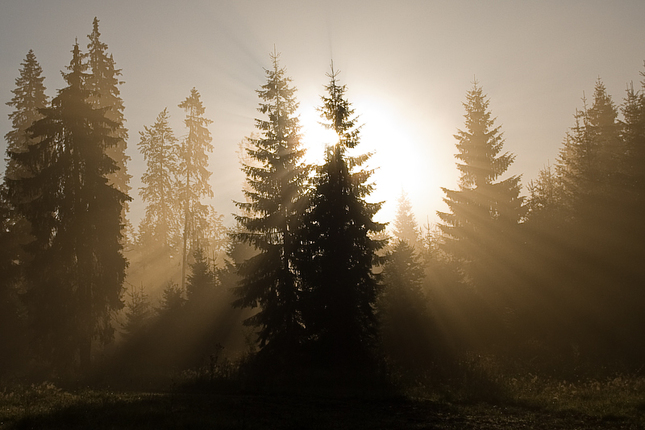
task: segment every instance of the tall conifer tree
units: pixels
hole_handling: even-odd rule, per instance
[[[178,181],[180,158],[178,141],[168,123],[169,115],[166,108],[157,117],[155,123],[150,127],[144,127],[144,131],[140,133],[140,141],[138,146],[147,164],[147,168],[141,179],[143,185],[140,190],[140,194],[146,205],[145,217],[141,220],[139,235],[141,242],[146,245],[157,245],[169,249],[174,245],[176,240],[180,235],[181,208],[178,201],[178,193],[179,185]]]
[[[564,333],[569,336],[569,342],[577,342],[584,353],[598,357],[616,354],[626,358],[634,353],[642,355],[643,350],[625,342],[616,341],[618,336],[624,339],[636,339],[635,333],[642,331],[642,320],[637,324],[639,312],[633,303],[642,303],[642,264],[643,246],[638,234],[642,231],[642,213],[638,208],[638,197],[634,192],[632,174],[640,168],[633,170],[630,164],[637,159],[639,128],[638,95],[630,92],[624,106],[625,122],[622,126],[618,120],[618,110],[600,79],[595,84],[591,107],[583,97],[583,108],[576,111],[574,127],[567,133],[556,165],[567,205],[562,238],[565,257],[560,267],[559,288],[570,296],[584,296],[586,300],[572,301],[563,317],[568,329]]]
[[[319,358],[334,366],[346,367],[360,364],[369,354],[376,338],[377,321],[374,307],[379,289],[379,280],[371,268],[380,260],[375,253],[385,245],[384,241],[372,239],[372,234],[383,231],[386,225],[373,221],[373,217],[380,208],[381,203],[369,203],[365,200],[374,188],[368,181],[372,171],[359,168],[371,154],[352,157],[347,154],[348,150],[356,147],[360,141],[360,127],[351,105],[345,95],[347,86],[338,84],[337,73],[331,66],[330,83],[326,86],[327,94],[322,97],[323,104],[320,110],[326,128],[336,131],[338,142],[328,148],[324,165],[319,168],[314,180],[315,187],[311,193],[302,231],[302,247],[299,264],[305,292],[302,303],[304,324]]]
[[[585,99],[583,109],[576,112],[575,125],[567,135],[560,153],[557,166],[568,205],[568,228],[567,237],[570,247],[580,250],[590,259],[597,261],[591,265],[596,267],[600,264],[606,267],[613,258],[605,253],[609,246],[620,255],[623,244],[614,221],[615,212],[629,199],[625,194],[623,169],[624,159],[624,146],[620,136],[620,127],[617,119],[618,111],[607,92],[602,82],[598,80],[595,87],[591,107],[587,107]]]
[[[574,126],[566,137],[557,162],[557,171],[561,178],[567,198],[570,202],[574,218],[584,213],[594,216],[600,214],[591,214],[588,210],[600,210],[606,206],[613,193],[617,191],[619,180],[622,146],[620,139],[620,131],[617,119],[618,112],[606,90],[604,85],[599,79],[595,87],[592,106],[588,107],[584,99],[583,109],[576,112]]]
[[[208,169],[208,153],[212,151],[211,136],[208,126],[212,121],[204,117],[205,110],[199,92],[193,87],[189,96],[177,106],[185,110],[186,114],[184,122],[188,130],[188,134],[182,142],[179,155],[179,200],[183,214],[183,238],[181,288],[185,289],[186,269],[190,249],[197,244],[193,243],[198,237],[198,226],[208,218],[210,208],[200,202],[203,197],[213,197],[213,191],[208,181],[212,173]]]
[[[522,215],[522,199],[519,195],[520,187],[520,177],[513,176],[503,180],[499,180],[514,160],[514,155],[502,152],[504,141],[500,127],[494,125],[494,120],[489,109],[489,101],[476,81],[466,96],[465,109],[465,130],[459,130],[455,137],[457,141],[457,166],[460,173],[459,190],[442,189],[446,195],[445,201],[450,212],[437,212],[442,222],[440,226],[445,236],[445,250],[460,261],[467,280],[483,288],[489,288],[494,284],[504,282],[499,278],[501,269],[505,266],[504,261],[510,254],[509,241]]]
[[[239,271],[242,279],[236,291],[238,298],[234,303],[238,307],[259,308],[258,312],[245,322],[258,328],[260,346],[284,352],[295,349],[302,340],[302,323],[298,303],[300,296],[299,286],[294,267],[294,257],[297,247],[296,234],[300,221],[300,206],[304,195],[308,169],[302,160],[304,153],[301,145],[299,120],[296,112],[298,105],[295,96],[296,89],[291,85],[291,80],[279,63],[279,55],[275,52],[271,57],[272,67],[265,70],[267,81],[257,92],[261,100],[258,111],[266,117],[255,121],[259,134],[258,138],[249,138],[249,144],[246,150],[252,163],[242,165],[247,177],[248,190],[244,191],[248,201],[235,203],[243,213],[236,217],[241,229],[236,238],[254,247],[258,254],[242,263]]]
[[[6,104],[14,109],[9,115],[13,128],[4,136],[7,142],[6,155],[6,167],[4,181],[0,186],[0,255],[0,327],[0,344],[4,345],[4,352],[0,354],[0,367],[9,372],[21,359],[20,354],[26,352],[27,341],[24,320],[21,316],[18,289],[22,287],[21,271],[29,259],[24,250],[24,244],[31,240],[29,223],[15,207],[23,198],[14,181],[29,176],[31,170],[16,157],[28,151],[31,144],[36,142],[29,131],[30,127],[43,116],[41,112],[48,104],[41,68],[33,51],[29,50],[19,72],[19,77],[15,80],[16,88],[12,90],[13,98]]]
[[[41,111],[44,116],[28,130],[34,139],[27,152],[11,153],[12,157],[27,169],[27,177],[9,181],[17,209],[30,223],[35,240],[28,246],[33,257],[27,272],[28,290],[25,297],[32,323],[43,353],[56,364],[60,366],[80,361],[81,367],[89,366],[93,339],[98,337],[105,341],[111,337],[110,312],[122,307],[121,295],[126,261],[122,254],[120,218],[122,207],[128,196],[108,184],[106,177],[116,170],[115,162],[105,154],[105,149],[116,144],[117,140],[112,133],[117,124],[105,117],[104,111],[94,109],[88,100],[86,64],[77,43],[68,70],[64,75],[67,86],[58,92],[50,107]]]
[[[42,118],[40,110],[45,108],[48,102],[43,81],[42,70],[33,51],[29,50],[20,70],[20,76],[15,80],[16,88],[12,90],[13,96],[7,105],[13,107],[14,111],[8,115],[12,123],[12,128],[5,136],[7,143],[7,162],[5,176],[14,179],[19,178],[23,172],[19,163],[15,158],[11,157],[11,153],[26,152],[31,139],[27,130],[35,121]]]
[[[119,80],[122,75],[121,69],[117,69],[112,55],[107,52],[108,46],[100,40],[99,21],[95,16],[93,23],[93,31],[88,37],[90,42],[87,46],[88,50],[89,74],[86,85],[89,92],[88,100],[95,109],[104,109],[106,118],[115,123],[110,135],[115,138],[115,144],[106,149],[106,154],[116,162],[116,170],[108,175],[109,183],[124,194],[129,194],[131,188],[129,184],[131,177],[127,169],[127,164],[130,158],[126,153],[128,135],[128,131],[125,125],[123,100],[121,99],[119,87],[123,82]],[[123,206],[122,223],[127,225],[126,214],[128,207],[127,201]]]

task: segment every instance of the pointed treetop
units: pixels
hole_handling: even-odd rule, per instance
[[[69,65],[65,68],[70,72],[66,73],[61,71],[63,77],[70,87],[75,87],[79,88],[83,86],[86,76],[87,64],[84,62],[86,55],[81,52],[77,39],[72,50],[72,58]]]
[[[273,62],[275,68],[279,62],[279,58],[281,54],[281,53],[277,51],[276,45],[274,43],[274,48],[273,53],[270,54],[271,59]]]
[[[15,82],[16,87],[12,91],[13,97],[5,104],[15,109],[8,116],[12,124],[12,128],[5,136],[7,144],[6,153],[8,157],[5,172],[5,179],[14,179],[24,173],[23,167],[20,162],[15,159],[12,154],[26,151],[31,139],[26,130],[36,121],[42,117],[41,111],[48,103],[48,98],[45,93],[44,78],[41,68],[32,49],[30,49],[26,56]]]
[[[394,236],[401,241],[405,241],[411,246],[415,247],[418,245],[421,232],[420,231],[415,217],[413,212],[411,203],[406,192],[402,191],[398,200],[398,204],[396,214],[394,221]]]
[[[107,44],[100,41],[101,34],[99,30],[99,21],[96,16],[93,21],[93,28],[92,33],[87,36],[91,42],[87,46],[88,49],[96,54],[100,54],[105,55],[105,51],[107,50]]]
[[[181,102],[178,106],[196,116],[201,115],[206,112],[200,97],[200,93],[193,87],[189,96],[185,100]],[[212,121],[206,120],[208,124]]]
[[[508,152],[500,154],[503,148],[504,142],[503,134],[500,126],[495,126],[496,118],[491,116],[488,99],[479,83],[475,81],[472,88],[466,95],[466,100],[463,104],[465,111],[465,130],[459,130],[454,136],[458,141],[457,145],[458,153],[456,157],[459,161],[457,167],[461,173],[460,188],[464,189],[477,187],[491,184],[506,171],[516,157]]]
[[[341,148],[354,148],[359,142],[359,138],[361,126],[357,124],[358,117],[354,115],[355,112],[351,104],[345,96],[346,86],[338,84],[338,76],[341,72],[334,70],[333,60],[330,64],[331,72],[326,74],[330,80],[329,84],[325,86],[326,91],[328,95],[322,96],[323,106],[317,109],[328,123],[322,123],[325,128],[335,131],[339,137],[339,141]]]
[[[35,111],[38,107],[43,107],[46,103],[47,98],[44,93],[45,89],[43,82],[45,78],[42,75],[42,69],[37,60],[34,52],[31,48],[27,54],[24,61],[21,63],[20,76],[15,79],[16,89],[12,91],[14,97],[6,105],[18,108],[28,99],[33,103],[39,104],[30,108]],[[9,119],[14,119],[18,114],[9,114]]]

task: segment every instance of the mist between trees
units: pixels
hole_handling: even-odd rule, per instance
[[[304,163],[295,89],[276,52],[269,56],[265,83],[257,90],[259,105],[255,128],[240,144],[240,162],[247,179],[241,186],[235,228],[225,229],[222,216],[203,200],[213,195],[207,154],[213,150],[207,111],[196,88],[177,104],[185,113],[183,140],[175,137],[166,108],[133,139],[125,127],[124,104],[119,91],[122,75],[102,38],[95,18],[86,51],[76,42],[64,76],[66,84],[51,101],[45,94],[44,76],[34,53],[29,51],[20,69],[10,106],[6,172],[2,186],[0,244],[0,371],[3,378],[63,378],[81,375],[124,381],[168,380],[180,371],[241,377],[268,384],[308,375],[365,375],[368,379],[395,374],[411,380],[422,374],[430,382],[449,378],[474,357],[490,357],[510,370],[565,375],[640,370],[644,359],[645,283],[645,97],[630,85],[618,107],[599,79],[590,100],[583,99],[563,140],[558,159],[527,184],[524,196],[520,177],[505,175],[516,156],[504,151],[503,134],[481,85],[476,80],[464,99],[465,123],[455,134],[459,187],[444,190],[447,207],[437,226],[419,226],[404,193],[390,227],[372,220],[382,204],[368,201],[374,185],[365,164],[371,155],[361,153],[361,128],[341,76],[332,63],[319,109],[322,124],[336,133],[320,166]],[[147,165],[138,194],[130,188],[126,145],[137,145]],[[137,227],[128,222],[128,203],[136,197],[146,203],[145,215]]]

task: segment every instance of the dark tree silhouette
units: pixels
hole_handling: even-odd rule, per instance
[[[384,287],[383,292],[379,299],[379,305],[381,330],[380,335],[386,355],[399,366],[412,370],[429,369],[436,358],[434,351],[440,347],[433,333],[435,325],[430,313],[429,300],[424,290],[424,282],[425,278],[424,267],[415,249],[404,240],[398,240],[384,268]]]
[[[122,328],[123,333],[126,340],[131,340],[137,336],[142,335],[151,323],[152,316],[152,307],[148,296],[144,291],[143,287],[138,288],[133,286],[127,293],[128,299],[125,304],[125,310],[124,314],[125,318]]]
[[[8,374],[24,361],[24,355],[27,351],[27,335],[24,312],[19,299],[19,293],[21,285],[21,266],[25,261],[25,256],[23,250],[24,241],[28,236],[28,225],[24,219],[18,216],[12,209],[7,197],[7,192],[5,184],[0,184],[0,345],[4,345],[0,353],[0,376]]]
[[[340,141],[328,148],[324,165],[318,168],[302,228],[302,246],[298,265],[305,289],[302,301],[304,324],[317,356],[322,362],[341,367],[365,364],[376,339],[377,327],[375,304],[380,285],[379,278],[373,271],[373,266],[382,260],[375,253],[385,245],[385,241],[373,239],[371,235],[383,231],[386,226],[371,219],[380,208],[381,203],[368,203],[365,199],[372,191],[373,185],[368,182],[371,170],[357,170],[369,158],[369,154],[353,157],[347,155],[347,150],[356,147],[360,140],[359,127],[351,105],[345,97],[346,87],[338,84],[337,73],[331,66],[330,83],[326,86],[327,94],[322,97],[323,104],[320,110],[326,127],[335,131]]]
[[[100,40],[99,21],[95,16],[92,32],[88,37],[91,42],[87,45],[88,51],[89,75],[86,82],[86,87],[89,92],[88,101],[96,110],[105,110],[105,117],[115,123],[109,135],[115,139],[115,143],[106,149],[106,154],[116,162],[116,170],[107,175],[108,183],[121,192],[128,195],[131,188],[129,184],[131,177],[128,173],[127,167],[130,157],[126,154],[128,134],[128,130],[125,126],[124,109],[124,104],[120,94],[119,86],[124,83],[120,80],[122,73],[121,69],[117,69],[112,55],[107,52],[108,46]],[[128,201],[123,204],[122,219],[122,224],[127,225],[126,213],[128,209]]]
[[[42,118],[41,109],[45,108],[48,102],[43,81],[42,70],[36,59],[35,54],[30,50],[21,66],[19,77],[15,80],[16,88],[12,90],[13,98],[6,104],[14,109],[9,115],[12,127],[5,137],[7,144],[6,152],[7,156],[5,174],[0,187],[0,323],[0,344],[4,345],[0,358],[0,367],[5,371],[13,370],[13,366],[25,361],[21,354],[26,353],[27,337],[24,314],[18,293],[22,286],[21,271],[29,259],[24,250],[24,245],[33,239],[30,235],[30,226],[22,214],[15,207],[23,198],[15,181],[30,175],[29,169],[17,156],[26,152],[33,140],[28,130],[36,121]]]
[[[108,184],[106,177],[116,170],[115,162],[105,154],[106,148],[115,145],[118,139],[111,135],[117,124],[104,117],[104,111],[94,109],[88,101],[89,91],[85,86],[87,65],[76,43],[68,72],[63,75],[68,86],[58,92],[50,108],[41,110],[44,117],[36,122],[29,130],[33,140],[27,152],[11,153],[11,157],[27,169],[27,176],[9,181],[12,198],[19,213],[31,223],[31,231],[35,239],[28,247],[32,257],[26,272],[28,290],[25,297],[32,323],[43,353],[58,365],[74,363],[77,357],[84,368],[90,364],[92,340],[98,337],[105,342],[114,335],[110,323],[110,312],[122,308],[121,293],[126,261],[121,252],[121,212],[123,204],[129,197]]]
[[[294,269],[294,255],[297,245],[295,236],[300,222],[300,207],[308,171],[302,160],[304,153],[300,141],[300,126],[296,112],[298,105],[295,96],[296,89],[291,86],[291,81],[279,63],[279,54],[271,54],[272,67],[265,70],[267,80],[258,92],[261,101],[258,110],[267,117],[255,121],[260,136],[256,139],[250,139],[247,152],[253,163],[242,165],[247,177],[248,190],[244,192],[248,201],[236,203],[243,213],[236,218],[242,230],[235,235],[237,239],[254,247],[258,253],[238,266],[242,279],[236,291],[238,298],[233,304],[238,307],[259,308],[258,312],[245,322],[258,328],[260,346],[282,352],[293,351],[302,340],[302,322],[298,306],[299,296],[299,287]]]

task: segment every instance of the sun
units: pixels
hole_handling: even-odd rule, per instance
[[[301,128],[301,142],[306,150],[305,159],[306,163],[319,165],[324,162],[325,148],[333,144],[338,141],[338,135],[332,130],[327,129],[320,123],[321,119],[318,111],[313,107],[307,107],[302,109],[299,116]]]
[[[440,186],[452,187],[451,170],[454,170],[452,158],[451,146],[442,142],[446,139],[439,138],[439,128],[429,120],[419,129],[412,126],[402,113],[395,110],[392,106],[377,99],[359,98],[354,105],[355,110],[358,115],[358,123],[362,125],[360,144],[349,152],[349,156],[367,153],[373,153],[365,168],[374,170],[371,180],[375,186],[374,190],[367,199],[372,202],[383,202],[381,209],[374,218],[380,222],[392,222],[396,212],[397,201],[403,192],[408,195],[419,223],[435,222],[436,210],[440,209],[443,196]],[[325,148],[337,142],[339,137],[331,130],[326,129],[321,123],[320,115],[316,107],[301,107],[299,114],[301,129],[301,142],[306,151],[304,162],[321,166],[324,162]]]

